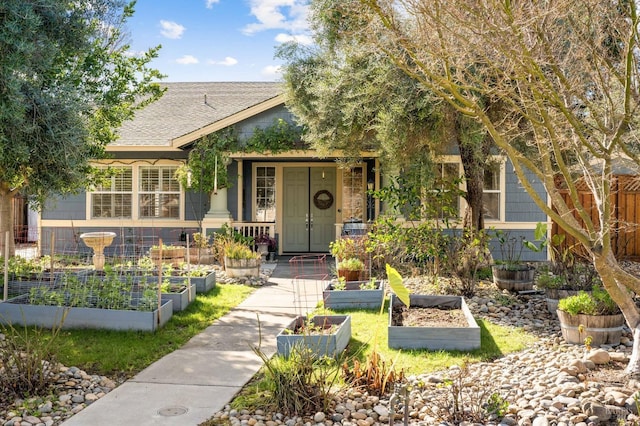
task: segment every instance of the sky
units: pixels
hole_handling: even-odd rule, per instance
[[[279,70],[282,61],[274,58],[276,46],[295,38],[299,43],[310,44],[310,38],[306,19],[307,13],[306,0],[137,0],[134,14],[127,22],[132,53],[144,51],[154,46],[162,45],[158,58],[150,64],[168,77],[162,81],[171,82],[251,81],[278,81],[281,77]]]

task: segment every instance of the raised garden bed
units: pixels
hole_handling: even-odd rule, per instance
[[[125,310],[79,307],[50,306],[46,305],[33,305],[28,303],[29,299],[26,294],[9,300],[0,304],[0,321],[4,324],[35,326],[50,328],[59,325],[66,311],[66,315],[62,327],[67,329],[78,328],[92,328],[116,330],[126,330],[153,331],[164,326],[171,317],[173,312],[173,302],[169,300],[163,300],[159,308],[151,311],[145,310]],[[132,308],[136,307],[138,301],[133,301]]]
[[[327,356],[334,357],[341,353],[347,346],[351,337],[351,317],[347,315],[318,315],[309,319],[305,316],[298,316],[282,331],[276,336],[277,346],[277,353],[288,357],[293,347],[301,345],[315,352],[318,357]]]
[[[335,289],[341,287],[340,283],[331,281],[323,291],[323,296],[324,306],[329,309],[380,309],[384,296],[384,282],[377,279],[374,283],[374,288],[369,288],[370,281],[348,281],[344,283],[344,289]]]
[[[410,295],[410,308],[406,307],[396,296],[392,294],[389,312],[388,341],[389,348],[443,350],[458,350],[467,351],[477,349],[481,347],[480,329],[463,298],[458,296]],[[406,309],[423,309],[458,310],[459,318],[462,323],[458,326],[454,326],[453,319],[448,319],[442,323],[435,323],[429,320],[424,321],[415,325],[402,325],[397,321],[401,315],[401,311]]]

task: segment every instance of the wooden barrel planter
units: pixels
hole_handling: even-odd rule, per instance
[[[493,280],[495,284],[499,289],[514,292],[532,290],[534,285],[535,270],[536,269],[528,265],[521,265],[505,267],[504,265],[494,265],[492,268]]]
[[[580,290],[573,290],[559,289],[553,288],[555,289],[545,289],[545,297],[547,308],[549,313],[555,313],[558,307],[559,301],[561,299],[578,294]]]
[[[245,259],[232,259],[225,256],[225,270],[228,277],[255,277],[259,276],[261,262],[261,258]]]
[[[560,321],[562,336],[567,343],[576,344],[584,344],[584,341],[587,336],[591,337],[591,346],[596,347],[604,344],[613,345],[619,345],[624,323],[624,318],[622,314],[610,315],[583,315],[585,314],[572,315],[564,311],[556,310],[557,314]]]

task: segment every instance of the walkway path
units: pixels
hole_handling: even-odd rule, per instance
[[[214,413],[222,409],[262,366],[262,362],[250,347],[259,343],[259,328],[262,332],[261,348],[269,357],[276,352],[276,335],[296,314],[313,308],[321,296],[321,287],[316,280],[295,280],[285,258],[279,262],[272,274],[268,284],[258,289],[238,306],[192,339],[181,348],[167,355],[63,423],[66,426],[160,425],[165,426],[195,426],[210,418]]]

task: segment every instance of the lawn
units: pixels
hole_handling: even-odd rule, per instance
[[[179,348],[191,338],[210,325],[244,300],[254,289],[245,285],[219,284],[207,293],[198,295],[185,311],[174,313],[169,322],[161,329],[155,332],[117,331],[88,329],[84,330],[62,330],[57,339],[57,353],[58,361],[67,366],[76,366],[89,372],[109,376],[130,377],[165,355]]]

